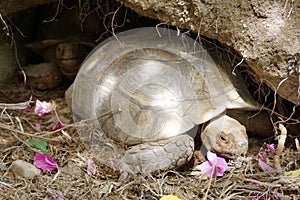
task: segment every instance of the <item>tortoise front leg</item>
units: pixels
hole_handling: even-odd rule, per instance
[[[178,167],[182,165],[191,159],[194,149],[194,142],[193,138],[186,134],[176,136],[168,139],[162,140],[155,142],[149,142],[133,146],[125,152],[124,156],[120,159],[116,165],[117,169],[120,171],[121,175],[119,178],[120,181],[125,181],[129,174],[134,174],[152,172],[160,170],[165,170]]]

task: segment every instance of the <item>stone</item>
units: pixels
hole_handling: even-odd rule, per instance
[[[1,62],[0,71],[1,76],[0,77],[0,85],[4,85],[9,83],[16,75],[17,67],[17,63],[15,58],[14,49],[13,47],[8,40],[4,36],[0,34],[0,58]]]
[[[12,162],[11,168],[15,175],[16,176],[25,177],[23,178],[32,179],[36,177],[34,176],[40,175],[41,171],[38,169],[32,164],[22,160],[17,160]]]

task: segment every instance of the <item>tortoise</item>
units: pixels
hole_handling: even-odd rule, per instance
[[[45,39],[45,40],[34,42],[27,45],[32,51],[43,58],[47,62],[52,62],[58,65],[60,72],[68,79],[73,81],[79,69],[81,63],[90,50],[96,46],[93,43],[89,42],[74,41],[70,40],[50,39]]]
[[[44,62],[52,62],[58,66],[60,73],[62,73],[65,78],[73,81],[81,63],[90,50],[95,47],[94,41],[98,38],[98,34],[101,29],[98,15],[95,13],[91,13],[85,17],[83,23],[80,10],[75,5],[72,9],[64,8],[60,9],[58,14],[55,5],[51,5],[46,9],[40,8],[35,19],[35,25],[34,30],[36,37],[32,43],[27,44],[27,47],[34,53],[42,58]],[[34,77],[28,76],[28,79],[34,78],[32,79],[40,78],[40,74],[38,72]],[[54,19],[53,17],[53,13],[56,13]]]
[[[221,155],[231,158],[245,154],[248,149],[248,140],[245,127],[236,120],[226,115],[226,109],[258,110],[259,106],[251,97],[240,81],[236,86],[226,71],[218,67],[203,47],[198,43],[185,34],[170,29],[149,27],[135,29],[123,32],[102,42],[85,59],[73,84],[66,94],[66,99],[73,113],[74,121],[81,122],[85,125],[78,129],[78,133],[89,150],[93,152],[96,158],[105,163],[112,159],[116,161],[116,167],[121,173],[120,180],[124,180],[128,174],[142,173],[168,169],[180,166],[187,162],[191,157],[194,150],[194,138],[196,134],[198,124],[207,124],[201,134],[201,139],[207,150],[215,151]]]
[[[60,85],[62,81],[63,77],[58,68],[57,65],[51,62],[46,62],[44,63],[29,65],[23,68],[25,73],[28,78],[27,82],[26,84],[30,86],[32,88],[40,90],[50,90]]]

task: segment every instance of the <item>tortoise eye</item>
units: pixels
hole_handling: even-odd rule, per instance
[[[224,143],[227,143],[227,141],[225,137],[221,135],[219,138],[220,141]]]
[[[57,48],[57,51],[61,52],[62,50],[62,49],[59,45]]]

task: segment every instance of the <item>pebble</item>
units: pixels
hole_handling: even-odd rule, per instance
[[[33,179],[36,175],[40,175],[41,171],[38,169],[32,164],[22,160],[17,160],[12,162],[11,168],[16,176],[20,176],[29,179]]]

